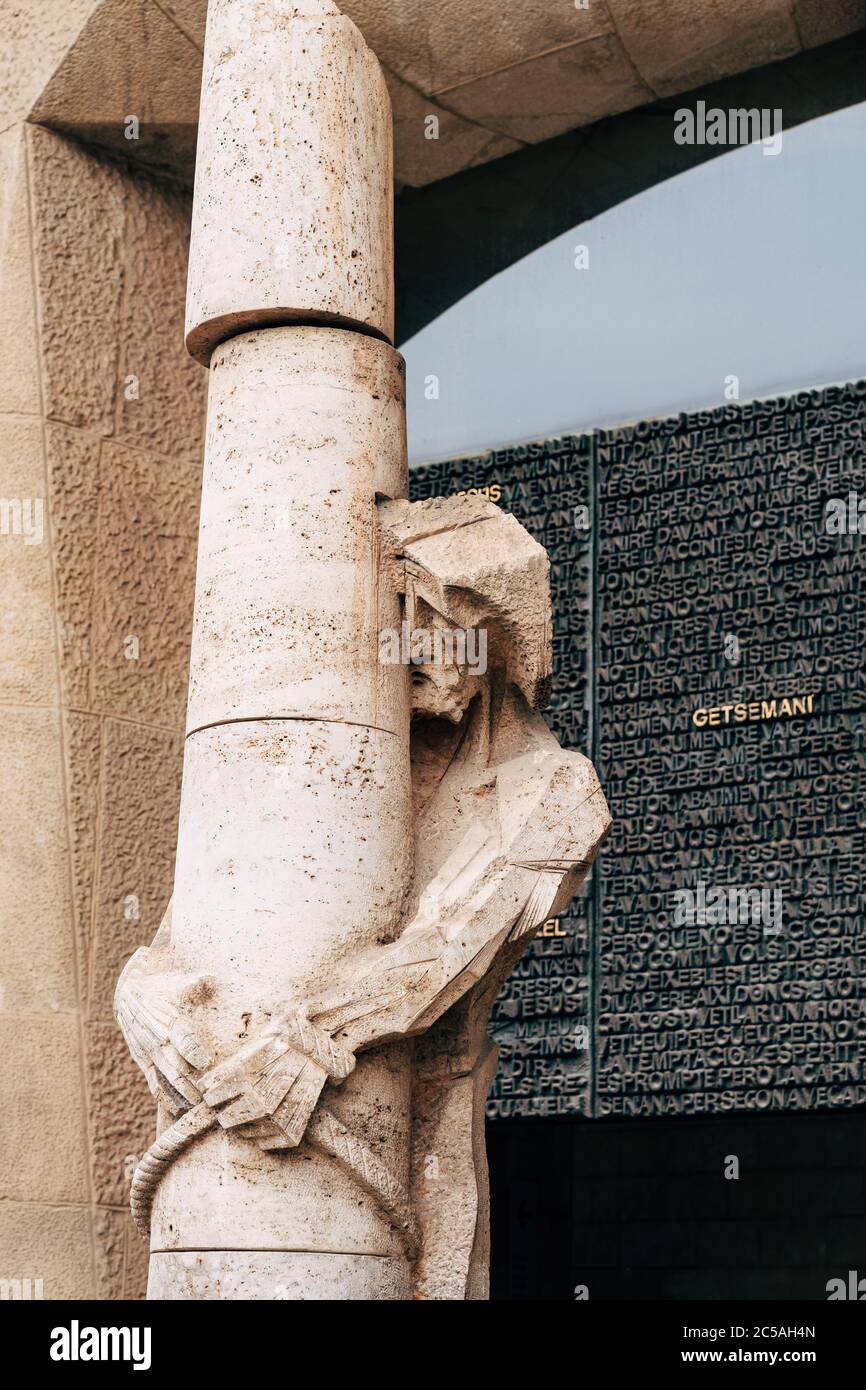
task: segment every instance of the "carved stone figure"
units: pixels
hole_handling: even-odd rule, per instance
[[[294,1149],[305,1141],[330,1153],[373,1195],[407,1240],[417,1297],[483,1297],[486,1290],[486,1182],[482,1110],[497,1055],[484,1029],[498,987],[541,924],[568,906],[610,826],[607,806],[591,765],[581,754],[563,751],[537,712],[551,675],[547,557],[515,520],[481,499],[459,498],[414,504],[389,502],[379,506],[384,565],[395,568],[413,639],[438,628],[451,634],[484,633],[487,659],[484,672],[448,658],[412,664],[412,778],[415,876],[395,937],[344,958],[316,994],[287,999],[262,1028],[214,1067],[207,1013],[220,1005],[218,981],[186,971],[171,942],[171,904],[152,947],[138,951],[124,970],[116,997],[117,1017],[154,1093],[172,1116],[197,1114],[198,1125],[181,1124],[177,1150],[215,1123],[271,1152]],[[418,1038],[412,1057],[412,1177],[404,1188],[328,1110],[329,1094],[353,1072],[356,1054],[400,1040]],[[153,1182],[165,1165],[157,1161],[136,1181],[135,1212],[146,1223]]]
[[[608,830],[608,810],[589,762],[560,748],[539,715],[550,682],[551,628],[547,557],[515,519],[479,497],[408,503],[404,367],[384,336],[392,333],[390,112],[382,76],[358,33],[329,0],[210,0],[186,317],[188,347],[211,367],[183,782],[173,900],[153,944],[128,962],[117,989],[117,1019],[160,1104],[159,1136],[132,1179],[132,1212],[151,1233],[150,1298],[462,1298],[486,1296],[488,1223],[482,1111],[496,1056],[484,1028],[498,986],[540,924],[566,906]]]

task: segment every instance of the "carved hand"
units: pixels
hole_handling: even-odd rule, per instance
[[[298,1013],[267,1026],[227,1060],[200,1078],[203,1100],[215,1110],[220,1124],[257,1143],[264,1150],[292,1149],[300,1143],[326,1082],[340,1082],[354,1069],[355,1059],[351,1052],[334,1044],[329,1034]]]
[[[211,1055],[195,1036],[183,1011],[184,1005],[208,990],[207,978],[169,970],[153,970],[155,952],[141,947],[127,964],[118,983],[114,1003],[116,1016],[131,1053],[143,1072],[151,1091],[175,1114],[200,1101],[201,1097],[196,1077],[212,1062]]]

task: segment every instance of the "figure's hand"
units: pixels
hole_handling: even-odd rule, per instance
[[[195,1036],[183,1011],[184,1005],[207,991],[209,983],[205,977],[152,969],[152,952],[142,947],[129,961],[120,978],[115,996],[115,1014],[132,1055],[144,1074],[153,1095],[160,1099],[174,1115],[201,1101],[197,1077],[212,1061],[211,1055]]]
[[[216,1112],[219,1123],[256,1142],[264,1150],[294,1149],[301,1141],[324,1086],[329,1080],[339,1082],[355,1067],[353,1054],[334,1045],[328,1034],[299,1013],[269,1025],[228,1059],[200,1078],[203,1098]]]

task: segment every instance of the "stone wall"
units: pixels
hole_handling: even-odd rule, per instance
[[[154,1107],[112,1018],[112,997],[119,970],[137,945],[152,938],[171,891],[194,577],[206,373],[184,353],[183,332],[189,205],[185,192],[151,183],[41,127],[18,123],[0,136],[0,285],[5,321],[0,347],[0,673],[0,814],[3,965],[0,971],[0,1081],[6,1105],[0,1140],[0,1277],[42,1279],[45,1298],[136,1297],[143,1293],[147,1256],[127,1214],[129,1156],[140,1153],[152,1136]]]

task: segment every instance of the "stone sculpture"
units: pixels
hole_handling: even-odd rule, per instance
[[[174,896],[154,943],[129,961],[116,990],[117,1020],[160,1105],[160,1134],[132,1180],[133,1213],[151,1233],[151,1298],[474,1298],[487,1296],[487,1220],[482,1108],[496,1058],[484,1027],[496,990],[540,924],[567,906],[609,827],[607,807],[590,763],[560,748],[538,712],[550,684],[551,632],[547,556],[515,520],[479,497],[408,504],[403,362],[380,334],[391,337],[390,128],[382,76],[355,29],[328,0],[210,1],[191,257],[187,345],[211,367],[187,732]],[[226,228],[224,276],[219,267],[220,227]]]

